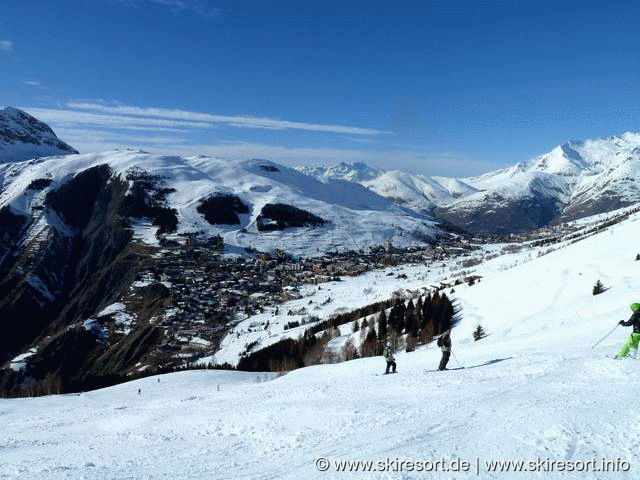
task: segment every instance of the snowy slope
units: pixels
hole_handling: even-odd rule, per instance
[[[452,204],[456,198],[469,196],[478,190],[459,180],[440,177],[427,177],[420,175],[414,175],[399,171],[390,171],[384,173],[376,178],[362,183],[371,190],[385,197],[419,211],[431,211],[433,207]]]
[[[209,157],[197,157],[158,156],[139,151],[126,150],[91,154],[54,157],[0,165],[0,208],[10,205],[14,213],[30,215],[36,200],[41,202],[46,192],[55,189],[81,171],[98,165],[107,164],[115,175],[124,180],[129,172],[142,170],[161,178],[164,188],[176,189],[167,195],[168,206],[178,211],[179,222],[177,234],[202,232],[209,236],[221,234],[228,246],[251,247],[266,251],[281,249],[293,254],[309,256],[331,250],[357,249],[373,244],[382,244],[388,240],[399,246],[404,245],[433,236],[436,231],[432,222],[422,215],[396,206],[388,200],[355,183],[330,179],[323,183],[296,170],[262,160],[251,160],[235,162]],[[276,232],[258,232],[255,220],[266,203],[285,203],[312,213],[329,222],[321,227],[290,228]],[[249,207],[249,214],[241,215],[241,225],[210,225],[196,209],[205,197],[218,193],[231,194],[236,196]],[[156,244],[155,228],[141,222],[135,225],[137,237]],[[28,188],[33,180],[50,179],[50,186],[37,194]],[[43,212],[44,219],[52,220]]]
[[[47,125],[24,112],[15,108],[9,107],[0,110],[0,163],[18,161],[45,156],[73,154],[78,152],[74,149],[57,138],[55,134]]]
[[[498,258],[478,267],[484,279],[473,286],[456,286],[456,296],[463,308],[463,321],[453,333],[454,355],[449,366],[462,364],[468,368],[446,372],[425,372],[435,367],[440,355],[435,345],[397,354],[399,374],[383,376],[384,360],[373,358],[297,370],[277,379],[264,375],[209,371],[190,372],[146,379],[86,394],[0,401],[3,428],[0,432],[0,478],[149,478],[228,479],[370,478],[513,479],[531,478],[636,479],[639,471],[640,425],[637,421],[637,359],[617,360],[611,359],[631,331],[615,325],[630,316],[629,303],[637,301],[640,288],[637,237],[639,213],[625,221],[580,242],[536,258],[526,251],[504,259]],[[376,472],[337,472],[338,461],[369,461]],[[522,461],[529,472],[491,471],[490,461]],[[480,323],[490,336],[473,343],[471,331]],[[595,297],[590,289],[598,278],[610,289]],[[613,329],[612,333],[595,348],[590,347]],[[328,471],[320,472],[324,459],[328,460]],[[465,472],[441,470],[453,467],[464,468]]]
[[[297,167],[298,170],[325,182],[334,179],[345,180],[362,184],[374,192],[399,204],[421,211],[429,211],[435,206],[449,205],[457,198],[475,193],[476,189],[457,179],[442,177],[428,177],[395,170],[391,171],[384,171],[370,167],[360,162],[350,164],[342,162],[338,165],[331,167]]]

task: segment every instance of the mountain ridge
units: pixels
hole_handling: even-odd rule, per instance
[[[640,201],[640,134],[627,132],[622,135],[583,140],[572,140],[558,146],[549,152],[511,166],[474,177],[434,177],[397,171],[386,171],[371,179],[359,182],[381,195],[409,208],[433,215],[435,219],[445,221],[472,234],[501,234],[520,233],[553,224],[614,210]],[[324,178],[358,178],[342,163],[339,169],[327,168],[308,170],[312,174]],[[359,171],[364,168],[360,165],[353,170]]]
[[[23,111],[13,107],[6,107],[0,111],[0,163],[18,161],[47,156],[77,154],[77,150],[60,140],[49,126]]]

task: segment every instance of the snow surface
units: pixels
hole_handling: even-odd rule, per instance
[[[37,348],[33,348],[28,351],[15,357],[9,364],[10,368],[15,371],[19,371],[25,368],[27,364],[27,360],[37,352]]]
[[[463,308],[463,320],[453,333],[453,356],[449,366],[465,365],[466,369],[434,372],[441,354],[433,344],[410,353],[397,352],[398,374],[383,376],[384,360],[380,357],[299,369],[284,376],[224,371],[192,371],[150,378],[79,395],[0,400],[0,479],[44,478],[49,479],[299,479],[303,478],[444,479],[519,479],[528,478],[635,479],[640,477],[640,416],[638,412],[638,361],[634,358],[618,360],[612,358],[631,331],[616,324],[630,316],[629,304],[639,300],[640,262],[633,261],[640,250],[637,240],[640,218],[637,213],[625,221],[584,240],[539,257],[526,251],[479,266],[484,278],[477,284],[456,286],[455,297]],[[536,467],[538,472],[488,471],[488,461],[524,461],[527,468]],[[378,471],[365,473],[335,471],[337,461],[371,461]],[[468,462],[468,472],[440,471],[458,461]],[[470,334],[480,323],[489,336],[475,343]],[[402,462],[422,462],[433,471],[412,471]],[[592,286],[599,279],[609,290],[593,297]],[[329,460],[329,471],[318,471],[323,458]],[[397,288],[404,288],[407,281],[397,278]],[[611,470],[600,472],[603,460]],[[628,471],[611,471],[614,464]]]
[[[111,317],[114,321],[119,330],[126,334],[130,333],[136,321],[136,316],[128,312],[125,305],[123,303],[117,302],[106,307],[95,316],[99,319],[103,317]],[[139,286],[134,283],[133,287]]]

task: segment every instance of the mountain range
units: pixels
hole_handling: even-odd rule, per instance
[[[17,205],[16,199],[37,176],[49,178],[53,184],[49,190],[77,173],[100,164],[111,166],[111,170],[122,177],[127,169],[136,169],[163,177],[164,187],[175,190],[166,200],[178,213],[178,233],[222,234],[228,245],[268,250],[280,248],[302,256],[334,249],[346,249],[388,241],[402,245],[434,238],[438,233],[437,223],[444,223],[469,234],[504,234],[519,233],[627,206],[640,201],[640,134],[626,133],[622,135],[582,141],[570,141],[545,154],[513,166],[475,177],[459,178],[435,177],[398,171],[384,171],[359,163],[322,167],[318,166],[293,169],[270,161],[257,159],[235,162],[205,156],[185,157],[152,155],[137,151],[120,151],[45,160],[38,168],[19,162],[45,156],[77,154],[76,150],[59,140],[48,126],[20,110],[8,107],[0,112],[0,163],[9,164],[15,180],[5,174],[0,193],[0,209],[11,203],[13,212],[28,213],[29,205]],[[326,220],[324,227],[302,230],[281,229],[277,236],[255,235],[261,210],[268,203],[290,204]],[[247,211],[234,226],[212,226],[193,210],[208,195],[234,195],[247,206]],[[153,232],[138,232],[144,238],[153,239]]]
[[[402,205],[453,225],[464,231],[475,234],[505,234],[525,232],[551,224],[555,224],[617,209],[640,201],[640,134],[626,133],[622,135],[582,141],[571,141],[557,147],[550,152],[510,167],[476,177],[462,178],[431,177],[398,171],[387,171],[372,175],[360,164],[355,164],[350,168],[344,164],[339,168],[303,168],[302,171],[322,179],[347,179],[357,181],[371,190]]]

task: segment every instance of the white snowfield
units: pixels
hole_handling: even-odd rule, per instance
[[[530,260],[528,252],[520,253],[522,261],[509,270],[487,267],[482,280],[472,286],[456,287],[455,295],[463,309],[463,320],[453,333],[453,354],[449,367],[464,365],[466,369],[435,372],[440,354],[434,343],[410,353],[397,352],[398,374],[380,375],[386,366],[382,357],[304,368],[282,375],[216,371],[194,371],[149,378],[89,393],[37,398],[0,400],[0,479],[413,479],[635,479],[640,478],[639,362],[635,359],[612,359],[631,332],[616,324],[630,316],[629,304],[640,300],[640,245],[637,240],[640,219],[637,215],[579,243]],[[480,323],[489,335],[475,343],[470,334]],[[610,289],[594,297],[591,289],[598,279]],[[591,347],[613,330],[596,348]]]

